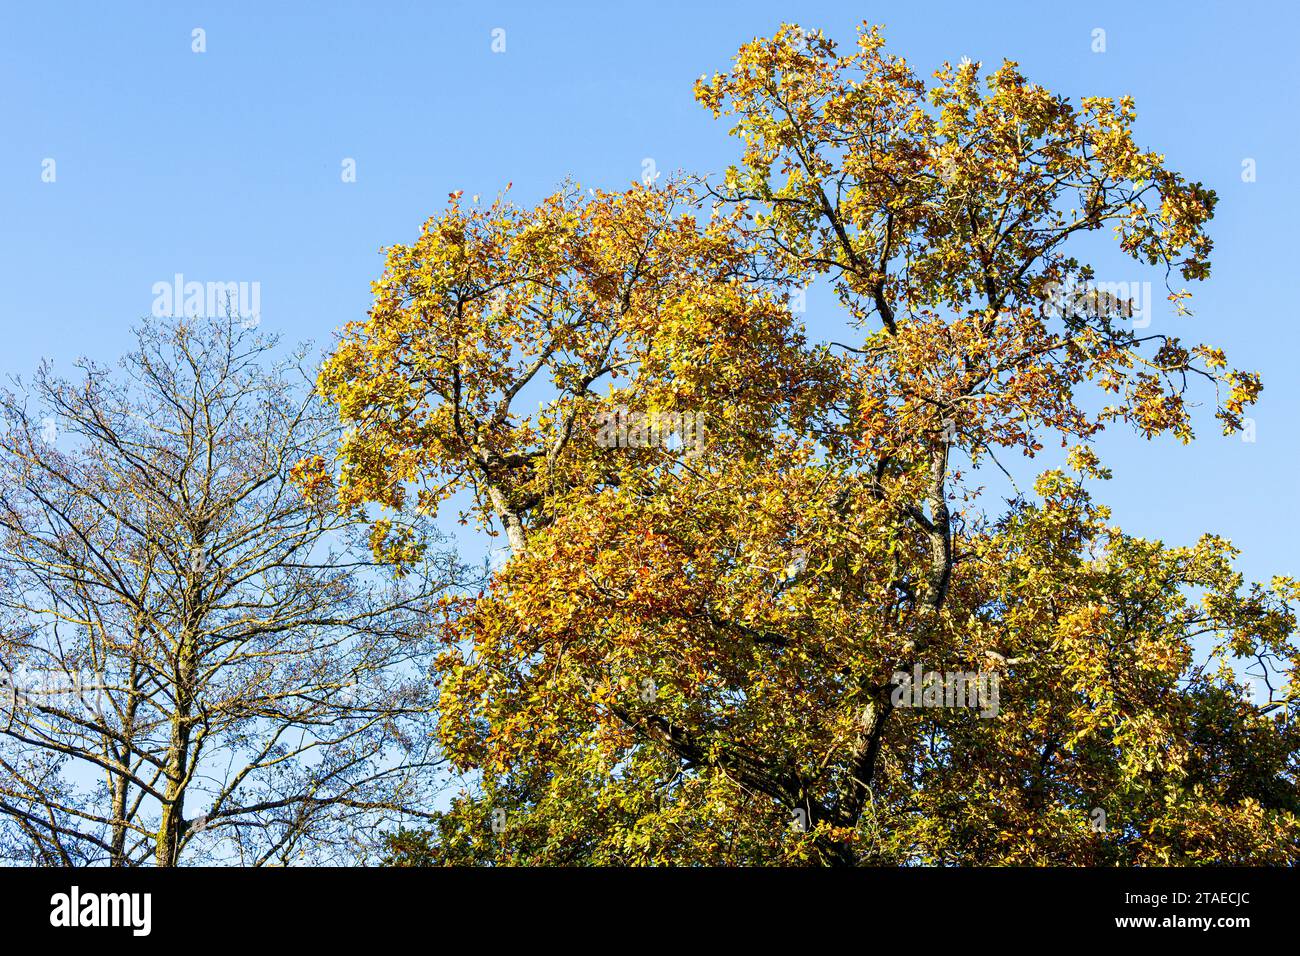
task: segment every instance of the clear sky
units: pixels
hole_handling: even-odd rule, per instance
[[[516,201],[531,203],[568,175],[585,185],[619,189],[640,176],[647,157],[661,170],[721,171],[736,155],[736,141],[691,98],[694,78],[725,66],[739,44],[791,20],[849,43],[861,18],[886,24],[890,46],[926,75],[946,59],[1017,60],[1030,78],[1068,96],[1134,94],[1141,142],[1220,194],[1213,278],[1195,289],[1195,319],[1177,320],[1159,308],[1152,327],[1225,346],[1234,364],[1262,372],[1265,386],[1253,443],[1219,437],[1207,410],[1198,444],[1146,443],[1117,433],[1100,443],[1117,476],[1103,491],[1121,525],[1137,534],[1188,544],[1204,529],[1222,533],[1243,549],[1247,574],[1300,573],[1291,543],[1300,529],[1294,502],[1300,438],[1294,254],[1300,199],[1297,183],[1297,15],[1292,3],[1141,3],[817,2],[810,0],[607,2],[83,2],[0,0],[0,326],[5,332],[0,372],[27,375],[44,356],[64,367],[76,353],[110,360],[126,347],[129,327],[153,308],[153,285],[181,273],[189,280],[260,283],[262,326],[291,340],[329,341],[333,329],[364,314],[383,245],[412,239],[454,188],[490,196],[511,180]],[[838,325],[829,297],[812,295],[806,318],[814,338]],[[1256,182],[1242,182],[1242,162],[1255,160]],[[1106,52],[1092,52],[1096,28],[1105,29]],[[505,52],[493,52],[493,30],[504,30]],[[193,52],[195,28],[203,29],[206,52]],[[342,181],[347,159],[355,160],[356,182]]]

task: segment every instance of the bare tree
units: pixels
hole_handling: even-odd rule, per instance
[[[56,377],[47,366],[0,397],[0,787],[0,854],[9,861],[61,865],[227,862],[252,865],[363,860],[387,827],[429,816],[438,759],[430,731],[431,602],[463,572],[446,549],[427,550],[401,570],[379,565],[360,533],[362,515],[339,510],[334,501],[303,492],[292,480],[296,461],[334,453],[338,421],[314,396],[304,348],[283,357],[276,343],[227,319],[141,326],[135,348],[114,371],[83,360],[75,382]]]

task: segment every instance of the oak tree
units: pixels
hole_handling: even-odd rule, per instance
[[[866,25],[846,52],[822,34],[786,26],[741,48],[729,70],[699,80],[695,96],[741,140],[741,157],[724,175],[610,192],[564,187],[532,208],[452,200],[409,244],[390,247],[369,316],[348,326],[319,383],[349,427],[336,471],[323,461],[304,475],[351,507],[377,502],[376,549],[399,555],[419,542],[409,523],[467,494],[466,518],[508,538],[512,557],[480,595],[444,603],[438,676],[439,740],[454,765],[475,779],[428,831],[405,833],[391,845],[395,862],[664,863],[1009,863],[1294,862],[1300,857],[1293,580],[1245,585],[1229,543],[1211,534],[1178,548],[1124,534],[1093,494],[1109,474],[1090,443],[1107,426],[1192,440],[1194,394],[1210,397],[1223,432],[1237,431],[1262,384],[1212,345],[1188,343],[1172,330],[1190,317],[1188,284],[1209,277],[1214,194],[1136,143],[1130,98],[1065,99],[1028,80],[1014,63],[945,65],[926,80]],[[1152,331],[1131,320],[1132,304],[1097,287],[1091,233],[1106,235],[1168,290],[1169,315]],[[1070,450],[1065,464],[1039,474],[1032,493],[1001,498],[983,491],[1011,451],[1033,459],[1051,442]],[[698,416],[707,424],[703,450],[668,440],[608,441],[604,423]],[[977,708],[910,694],[907,674],[977,674],[999,691]],[[797,306],[808,285],[830,289],[851,335],[847,342],[809,342]],[[1243,699],[1245,666],[1268,682],[1268,700]]]

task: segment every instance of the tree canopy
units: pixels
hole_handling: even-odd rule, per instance
[[[314,396],[304,350],[278,356],[275,342],[227,318],[144,325],[117,370],[84,360],[72,381],[43,367],[32,382],[0,397],[0,856],[10,862],[68,866],[215,863],[355,862],[374,855],[384,826],[431,819],[441,757],[429,735],[432,700],[424,678],[431,657],[430,608],[440,590],[458,581],[459,567],[437,548],[396,582],[366,547],[366,523],[319,490],[304,496],[292,483],[294,463],[334,453],[338,418]]]
[[[1300,858],[1293,579],[1246,585],[1227,541],[1210,534],[1182,547],[1124,534],[1094,494],[1109,474],[1090,441],[1108,426],[1193,440],[1195,394],[1209,396],[1223,432],[1238,431],[1262,384],[1213,347],[1165,331],[1190,320],[1188,284],[1209,278],[1214,194],[1134,142],[1135,105],[1129,98],[1069,100],[1029,81],[1014,63],[945,65],[925,80],[867,24],[847,52],[819,33],[788,26],[741,47],[729,70],[699,79],[695,97],[741,141],[740,158],[722,177],[683,177],[612,193],[566,185],[532,208],[451,199],[410,244],[391,246],[367,319],[348,325],[318,384],[349,428],[337,459],[305,462],[299,479],[338,494],[342,506],[383,505],[371,542],[390,561],[418,559],[416,522],[460,499],[486,534],[505,533],[512,557],[480,594],[441,602],[437,738],[449,760],[474,780],[429,830],[401,834],[390,853],[400,863],[1292,863]],[[1169,313],[1153,331],[1131,321],[1131,305],[1097,291],[1087,234],[1105,234],[1168,290]],[[1031,494],[1001,498],[984,490],[1002,452],[1034,457],[1051,442],[1070,450],[1064,466],[1040,473]],[[997,694],[972,708],[909,698],[906,674],[974,674]],[[802,290],[819,283],[832,290],[851,340],[812,342],[798,311]],[[1241,668],[1260,666],[1269,700],[1244,699]],[[701,422],[693,444],[645,424]]]

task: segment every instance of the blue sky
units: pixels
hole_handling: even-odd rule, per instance
[[[1134,94],[1141,142],[1220,194],[1213,279],[1196,288],[1195,319],[1178,321],[1180,335],[1225,346],[1235,364],[1264,374],[1254,444],[1220,437],[1206,413],[1199,443],[1145,442],[1116,433],[1099,444],[1117,475],[1101,492],[1128,531],[1187,544],[1205,529],[1224,534],[1245,550],[1242,566],[1252,576],[1300,572],[1289,546],[1300,526],[1292,501],[1298,463],[1300,391],[1292,368],[1298,345],[1292,303],[1294,227],[1300,216],[1296,175],[1297,16],[1290,4],[1089,3],[741,2],[572,3],[254,2],[61,3],[4,1],[0,14],[0,323],[5,332],[0,372],[26,375],[47,356],[63,367],[77,354],[112,359],[128,344],[127,328],[151,310],[154,284],[181,272],[191,280],[260,282],[263,328],[292,340],[329,341],[333,329],[364,314],[383,245],[411,239],[454,189],[491,195],[511,180],[516,201],[532,202],[568,175],[585,185],[619,189],[638,177],[647,157],[661,170],[721,171],[736,155],[736,142],[691,99],[694,78],[725,66],[739,44],[790,19],[847,42],[863,17],[886,24],[890,46],[926,75],[946,59],[1018,60],[1030,78],[1068,96]],[[814,338],[839,326],[829,296],[813,294],[806,318]],[[1245,158],[1256,160],[1257,181],[1241,181]],[[195,27],[206,33],[206,53],[191,51]],[[1095,28],[1106,30],[1106,52],[1092,52]],[[356,183],[342,182],[342,162],[356,162]],[[1160,310],[1152,326],[1171,331],[1176,320]],[[505,53],[491,51],[495,28],[505,30]],[[56,181],[42,182],[44,160],[55,160]],[[1114,279],[1153,277],[1128,267]]]

